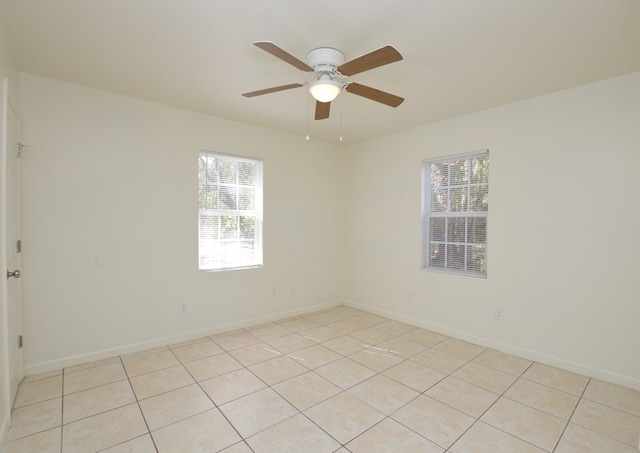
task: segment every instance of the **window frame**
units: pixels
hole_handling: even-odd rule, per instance
[[[215,272],[256,268],[263,268],[263,175],[264,171],[262,159],[207,150],[199,150],[198,155],[198,266],[200,272]],[[214,266],[203,266],[202,214],[217,216],[240,217],[251,216],[255,217],[253,241],[254,247],[253,259],[245,261],[241,260],[229,265],[221,264]],[[209,158],[215,158],[228,161],[239,162],[247,162],[255,165],[254,181],[252,185],[243,185],[238,181],[239,177],[236,173],[236,183],[223,183],[219,181],[210,185],[215,187],[228,186],[235,187],[238,191],[242,187],[254,187],[254,209],[204,209],[200,208],[201,182],[202,174],[200,168],[200,164],[202,157]],[[210,240],[220,243],[224,241],[224,237]],[[235,238],[239,245],[242,238]],[[238,235],[240,229],[238,224]]]
[[[489,158],[489,149],[430,159],[423,159],[422,164],[422,235],[421,258],[421,269],[430,271],[483,278],[487,278],[488,272],[488,215],[489,207],[484,211],[469,211],[470,196],[467,200],[467,207],[465,211],[452,211],[448,207],[446,212],[432,211],[432,165],[446,163],[450,164],[462,160],[471,160],[475,158]],[[437,241],[431,240],[430,221],[434,218],[465,218],[465,237],[463,242],[449,240],[448,233],[445,228],[444,241]],[[464,269],[450,268],[446,257],[447,249],[449,244],[465,245],[464,260]],[[483,273],[468,265],[467,246],[475,245],[483,245],[485,264]],[[467,220],[473,218],[481,218],[485,220],[484,233],[484,243],[470,242],[468,235]],[[438,243],[444,245],[445,251],[444,266],[436,266],[432,265],[431,248],[432,243]],[[448,193],[448,199],[451,200],[451,189],[463,187],[469,188],[468,194],[470,194],[470,187],[487,186],[486,194],[488,198],[490,183],[489,175],[486,183],[472,183],[469,177],[465,184],[451,184],[450,180],[446,186]]]

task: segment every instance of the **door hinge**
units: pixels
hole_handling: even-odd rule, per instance
[[[16,153],[17,157],[21,157],[22,156],[22,152],[28,148],[28,145],[21,143],[17,143],[16,146]]]
[[[17,240],[16,243],[16,253],[21,253],[22,249],[22,244],[21,240]]]
[[[18,348],[22,348],[23,346],[23,335],[19,335],[18,340]]]

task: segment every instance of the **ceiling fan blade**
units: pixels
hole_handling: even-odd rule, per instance
[[[318,101],[316,101],[315,120],[319,120],[326,119],[329,117],[330,112],[330,108],[331,102],[326,102],[326,103]]]
[[[404,100],[404,98],[388,93],[366,86],[353,82],[347,85],[345,89],[347,92],[361,96],[377,102],[379,102],[392,107],[398,107]]]
[[[337,70],[342,74],[346,76],[350,76],[391,63],[402,60],[403,58],[401,54],[392,46],[389,45],[347,62],[337,67]]]
[[[308,65],[304,62],[296,57],[290,54],[272,42],[268,41],[260,41],[253,44],[258,47],[276,57],[292,65],[298,69],[302,71],[313,72],[313,68]]]
[[[241,94],[246,97],[253,97],[271,93],[291,89],[301,87],[304,85],[299,83],[290,84],[276,87],[274,87]]]

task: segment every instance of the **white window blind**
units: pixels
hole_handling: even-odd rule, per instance
[[[442,159],[423,161],[423,239],[422,264],[423,268],[487,277],[487,223],[489,199],[489,155],[488,150],[473,154]]]
[[[207,151],[200,151],[199,157],[199,270],[220,270],[262,266],[262,161],[215,153]]]

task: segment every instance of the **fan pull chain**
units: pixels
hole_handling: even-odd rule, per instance
[[[309,96],[307,93],[306,100],[306,134],[305,139],[306,141],[310,141],[309,130]]]
[[[343,140],[343,134],[342,136],[343,128],[343,101],[341,96],[339,103],[340,101],[340,132],[339,141],[342,142]]]

